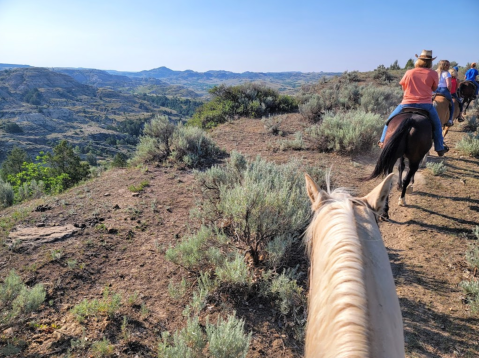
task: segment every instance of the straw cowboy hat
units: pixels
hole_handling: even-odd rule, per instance
[[[434,60],[438,57],[432,57],[432,50],[423,50],[419,57],[417,54],[415,55],[418,59],[429,60]]]

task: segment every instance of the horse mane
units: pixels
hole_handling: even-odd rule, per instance
[[[306,357],[318,357],[339,358],[354,357],[358,358],[369,357],[368,320],[368,311],[362,248],[356,223],[355,205],[367,206],[364,202],[351,196],[347,190],[342,188],[330,192],[328,184],[328,194],[326,198],[319,196],[313,204],[314,216],[306,231],[304,240],[311,261],[310,290],[308,310],[308,316],[315,319],[308,319],[306,346]],[[314,298],[311,292],[315,292]]]

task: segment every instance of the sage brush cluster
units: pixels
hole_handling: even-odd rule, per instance
[[[306,133],[308,134],[315,148],[321,151],[336,151],[346,153],[351,153],[371,150],[374,145],[380,136],[384,123],[378,114],[365,112],[362,110],[356,110],[343,113],[341,112],[336,114],[328,113],[324,118],[320,125],[315,125],[307,129]]]
[[[473,156],[478,156],[479,154],[479,132],[475,132],[477,133],[467,133],[456,145],[456,149],[457,149],[468,155]]]
[[[170,122],[167,116],[156,116],[151,122],[146,124],[143,132],[144,134],[140,139],[135,155],[133,159],[133,163],[159,163],[167,161],[175,163],[182,163],[189,167],[196,167],[216,158],[221,152],[216,145],[203,130],[195,127],[187,127],[180,125],[176,125]]]
[[[38,284],[31,288],[28,288],[23,282],[13,269],[0,286],[0,328],[4,324],[9,324],[16,318],[26,315],[37,310],[45,300],[46,294],[42,284]]]

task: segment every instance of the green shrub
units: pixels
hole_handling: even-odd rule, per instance
[[[230,315],[225,321],[220,316],[218,319],[216,325],[212,324],[211,325],[207,319],[206,326],[206,333],[209,344],[208,349],[211,357],[218,358],[245,358],[248,352],[252,333],[244,334],[244,321],[236,318],[234,315]]]
[[[475,134],[471,133],[467,133],[456,145],[456,149],[457,149],[470,156],[478,156],[479,154],[479,133]]]
[[[195,127],[186,127],[179,125],[173,136],[173,149],[170,157],[174,162],[183,163],[190,167],[196,167],[206,163],[217,157],[220,152],[219,148],[216,145],[202,129]]]
[[[6,159],[3,162],[1,166],[1,177],[5,182],[9,175],[15,175],[23,171],[23,163],[28,161],[28,163],[32,162],[27,153],[27,152],[20,148],[15,146],[8,154]]]
[[[350,72],[346,71],[341,75],[340,79],[345,82],[348,83],[355,82],[359,82],[360,80],[358,71],[352,71]]]
[[[176,331],[172,338],[168,332],[163,332],[158,345],[158,358],[191,358],[202,357],[204,356],[202,352],[207,343],[203,332],[199,324],[198,316],[190,319],[188,319],[186,327],[179,331]]]
[[[284,116],[269,116],[267,117],[263,117],[262,120],[264,127],[267,131],[267,132],[276,136],[282,134],[281,130],[280,129],[281,124],[284,118]]]
[[[117,168],[121,168],[126,167],[128,162],[127,161],[128,158],[127,157],[124,153],[119,152],[114,156],[111,166]]]
[[[77,320],[77,321],[81,323],[87,318],[93,316],[97,317],[101,315],[107,315],[111,317],[117,313],[121,305],[121,295],[117,294],[110,295],[109,291],[106,287],[103,293],[103,298],[100,300],[95,299],[90,301],[85,299],[79,304],[74,306],[70,311]]]
[[[10,323],[14,318],[26,315],[37,310],[45,300],[46,294],[45,290],[41,284],[38,284],[31,288],[26,287],[23,283],[20,277],[16,274],[14,270],[11,270],[9,274],[5,279],[4,283],[0,285],[0,324]]]
[[[13,205],[14,199],[14,192],[12,186],[8,183],[7,183],[0,179],[0,206],[1,208],[5,208],[10,206]]]
[[[394,80],[394,76],[391,75],[385,67],[384,65],[380,65],[377,69],[373,70],[375,71],[373,78],[376,80],[378,80],[378,82],[388,84],[392,81]]]
[[[244,321],[236,318],[234,315],[223,321],[220,316],[216,324],[211,324],[207,318],[205,330],[206,330],[206,335],[200,326],[198,317],[188,319],[186,327],[176,332],[172,336],[167,332],[163,332],[158,345],[158,358],[199,358],[203,357],[220,358],[245,358],[248,351],[251,338],[251,333],[247,335],[244,334]]]
[[[138,186],[132,185],[128,187],[129,191],[136,193],[139,192],[143,191],[144,188],[150,186],[149,181],[145,180],[143,180]]]
[[[157,163],[169,160],[175,163],[182,163],[190,167],[194,167],[216,158],[220,151],[219,149],[204,131],[195,127],[176,126],[169,122],[166,116],[154,118],[151,123],[145,124],[144,135],[140,139],[133,161],[135,163]]]
[[[474,269],[479,269],[479,246],[476,244],[472,244],[471,246],[470,244],[468,251],[466,251],[466,260],[470,266]],[[477,225],[476,228],[479,228]]]
[[[344,113],[332,114],[327,114],[324,118],[321,124],[313,126],[307,129],[307,133],[311,138],[314,147],[321,151],[336,151],[346,153],[357,153],[371,150],[379,137],[381,133],[384,123],[378,114],[367,113],[362,110],[356,110]]]
[[[94,356],[99,358],[103,357],[107,357],[113,355],[114,351],[114,347],[110,342],[110,341],[105,338],[104,337],[102,341],[98,341],[93,343],[91,349]]]
[[[218,264],[219,256],[223,259],[223,256],[217,254],[215,248],[221,247],[226,241],[225,235],[216,230],[209,228],[211,227],[202,226],[196,234],[183,238],[181,242],[173,248],[173,246],[166,251],[166,258],[171,261],[184,267],[190,270],[197,270],[211,263]]]
[[[479,312],[479,281],[473,280],[469,281],[463,281],[460,283],[460,287],[461,287],[468,298],[468,301],[470,305],[471,309],[471,311],[475,313]]]
[[[201,221],[224,227],[231,237],[243,243],[251,252],[256,263],[258,258],[258,253],[277,237],[284,237],[290,235],[297,240],[302,233],[309,215],[309,206],[303,199],[304,195],[303,170],[299,162],[295,161],[282,165],[267,162],[259,157],[252,161],[248,161],[240,154],[232,151],[230,160],[225,167],[220,168],[215,166],[204,172],[197,172],[196,177],[202,191],[203,199],[198,204],[196,214]],[[325,178],[318,178],[322,183]]]
[[[296,132],[295,135],[295,139],[293,140],[286,140],[282,141],[280,146],[280,150],[285,151],[289,149],[296,150],[300,150],[304,149],[304,144],[302,132]]]
[[[361,95],[359,88],[357,84],[347,84],[349,85],[344,85],[340,87],[338,97],[338,103],[340,108],[343,109],[348,110],[352,109],[357,108],[360,103]]]
[[[446,172],[447,168],[444,164],[444,162],[442,161],[440,162],[435,162],[437,163],[430,162],[426,163],[426,167],[431,170],[431,171],[434,176],[438,176],[443,174]]]
[[[479,126],[479,121],[477,120],[477,116],[469,116],[471,117],[466,117],[466,121],[463,126],[463,129],[469,132],[475,132],[478,130]]]
[[[215,273],[219,281],[223,283],[237,285],[245,285],[250,283],[249,271],[246,263],[243,256],[237,253],[232,261],[228,260],[224,261],[222,265],[216,267]]]
[[[314,123],[318,123],[322,119],[323,113],[323,108],[321,98],[318,94],[313,95],[303,103],[299,105],[299,112],[304,118],[310,122]]]
[[[42,180],[37,181],[34,179],[28,182],[24,182],[23,185],[19,186],[17,192],[17,201],[23,201],[29,199],[35,198],[39,198],[46,193],[45,184]]]
[[[383,115],[387,115],[401,102],[403,94],[400,88],[382,87],[377,87],[372,85],[368,85],[363,87],[361,91],[361,107],[364,111],[369,112],[377,113]]]
[[[5,131],[6,132],[12,134],[23,133],[23,129],[16,123],[13,123],[9,122],[4,124],[3,128]]]
[[[276,90],[254,83],[248,83],[235,86],[228,86],[222,85],[214,87],[208,91],[214,97],[211,101],[198,108],[188,124],[204,128],[212,128],[220,124],[238,117],[246,117],[259,118],[269,114],[293,112],[297,110],[297,103],[295,99],[291,97],[279,94]]]

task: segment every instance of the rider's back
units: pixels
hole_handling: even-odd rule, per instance
[[[438,80],[438,74],[434,70],[427,68],[422,68],[418,67],[407,71],[400,82],[403,88],[404,92],[403,100],[400,104],[425,103],[432,104],[432,91],[437,88]]]

